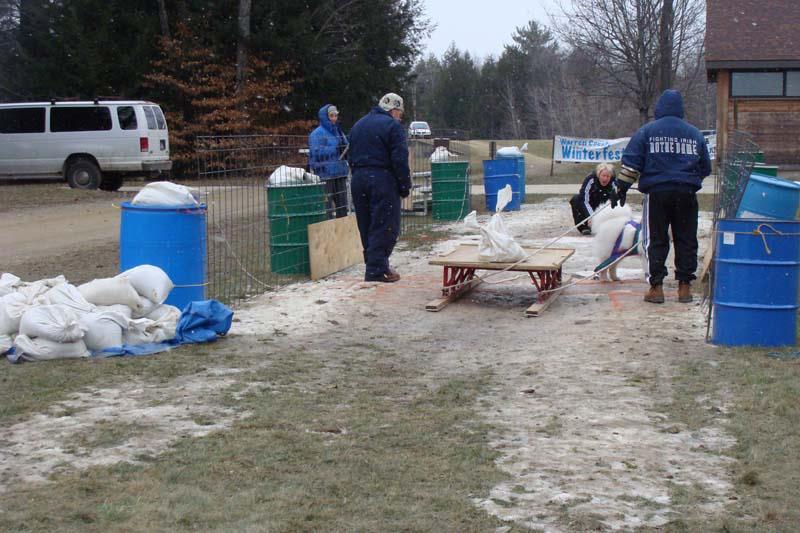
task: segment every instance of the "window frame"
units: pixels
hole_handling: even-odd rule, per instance
[[[37,111],[41,111],[42,117],[41,130],[33,131],[25,131],[7,132],[0,130],[0,135],[18,135],[41,134],[47,132],[47,110],[45,106],[25,106],[23,107],[9,107],[0,109],[0,112],[5,111],[9,112],[30,110]]]
[[[108,132],[114,130],[113,121],[110,106],[103,105],[95,106],[90,105],[70,106],[64,106],[55,105],[50,106],[49,129],[50,133],[76,133],[99,132]],[[80,110],[86,110],[91,109],[97,113],[98,111],[107,113],[107,123],[108,127],[103,129],[54,129],[54,116],[64,112]],[[60,122],[58,125],[61,126]]]
[[[787,95],[787,80],[789,72],[800,72],[798,69],[743,69],[739,70],[731,70],[729,88],[729,98],[734,99],[791,99],[800,98],[800,92],[796,95]],[[734,94],[734,77],[738,74],[755,74],[753,73],[776,74],[781,74],[782,79],[781,84],[781,95],[738,95]]]

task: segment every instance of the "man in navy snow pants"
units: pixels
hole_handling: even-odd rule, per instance
[[[350,163],[352,171],[351,191],[366,264],[365,281],[396,282],[401,278],[389,265],[389,259],[400,233],[400,199],[409,196],[411,185],[406,134],[400,122],[403,114],[403,99],[396,94],[388,93],[380,99],[379,104],[353,126],[350,135]]]

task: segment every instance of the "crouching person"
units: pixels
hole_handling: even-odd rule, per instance
[[[614,190],[615,174],[613,165],[606,163],[601,163],[596,166],[595,170],[585,178],[578,194],[573,196],[570,200],[575,225],[591,216],[600,205],[610,200]],[[584,235],[591,235],[590,220],[580,225],[577,229]]]

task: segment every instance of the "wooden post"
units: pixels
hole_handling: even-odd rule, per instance
[[[725,156],[725,151],[729,134],[730,71],[726,70],[721,70],[717,72],[716,119],[717,141],[717,165]]]
[[[496,141],[492,140],[493,141],[490,141],[489,149],[490,147],[489,159],[493,159],[495,158],[496,150]]]
[[[551,178],[553,176],[554,168],[554,163],[555,143],[555,135],[552,140],[551,151],[551,161],[550,174]]]

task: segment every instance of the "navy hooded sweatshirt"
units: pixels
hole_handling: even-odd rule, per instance
[[[370,112],[359,120],[352,128],[350,134],[351,139],[350,162],[353,169],[354,175],[361,169],[368,169],[377,175],[381,173],[392,179],[396,180],[398,191],[402,194],[407,193],[411,187],[409,163],[409,155],[405,130],[399,121],[395,120],[390,114],[376,105]]]
[[[622,165],[632,168],[640,172],[638,189],[643,193],[649,193],[663,191],[684,191],[695,192],[701,188],[703,179],[711,173],[711,165],[707,145],[704,137],[697,128],[683,120],[684,114],[683,100],[681,94],[674,90],[665,90],[655,106],[655,120],[641,127],[630,140],[622,156]]]

